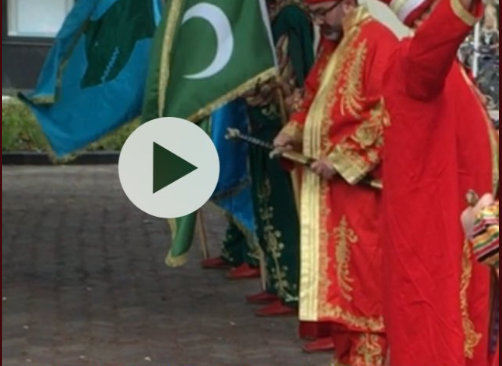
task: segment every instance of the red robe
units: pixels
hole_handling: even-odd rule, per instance
[[[307,168],[302,171],[301,218],[301,255],[300,320],[336,323],[343,332],[353,332],[358,338],[352,342],[353,350],[347,350],[346,359],[353,363],[359,362],[356,357],[371,357],[371,364],[376,366],[381,363],[386,351],[386,343],[382,342],[384,331],[381,299],[382,293],[381,270],[381,248],[378,238],[379,209],[381,192],[362,182],[366,178],[379,179],[385,117],[381,91],[383,70],[392,51],[397,45],[397,38],[383,25],[372,18],[365,7],[361,7],[345,20],[343,39],[334,52],[323,53],[307,79],[306,95],[302,110],[292,116],[292,121],[284,130],[301,139],[304,154],[314,158],[329,157],[339,175],[329,181],[320,178]]]
[[[391,353],[391,365],[401,366],[464,365],[484,366],[488,364],[490,271],[472,258],[472,250],[464,238],[460,217],[467,205],[465,196],[470,188],[481,194],[494,191],[498,180],[498,144],[492,124],[470,79],[456,60],[457,50],[483,11],[481,3],[476,4],[475,16],[464,9],[458,0],[440,0],[436,10],[411,39],[404,40],[391,59],[385,78],[384,94],[390,117],[390,126],[385,132],[383,222],[382,242],[384,249],[384,311]]]

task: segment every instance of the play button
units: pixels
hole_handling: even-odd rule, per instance
[[[219,175],[219,161],[216,149],[209,136],[195,124],[178,118],[160,118],[143,124],[132,133],[123,146],[119,160],[119,176],[122,187],[130,201],[141,210],[153,216],[164,218],[175,218],[187,215],[197,210],[208,201],[215,189]]]
[[[153,194],[187,175],[198,168],[196,167],[175,154],[154,142],[153,147]],[[165,167],[171,167],[168,169]]]

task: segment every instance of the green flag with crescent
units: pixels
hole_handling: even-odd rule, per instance
[[[178,117],[197,123],[206,130],[208,125],[199,123],[214,110],[254,87],[258,81],[264,81],[277,75],[276,58],[265,0],[167,0],[162,20],[157,29],[152,49],[149,72],[144,100],[142,121],[146,122],[161,117]],[[191,246],[197,220],[196,213],[169,221],[174,238],[166,260],[167,265],[176,267],[184,264]]]
[[[276,75],[276,61],[265,0],[248,0],[244,1],[226,0],[167,0],[164,15],[155,35],[149,76],[144,104],[143,120],[147,121],[160,117],[177,117],[197,122],[219,106],[233,99],[254,86],[257,80],[265,80]]]

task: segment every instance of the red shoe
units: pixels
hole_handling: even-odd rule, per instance
[[[332,327],[331,323],[318,322],[314,322],[300,321],[299,328],[299,338],[308,341],[318,340],[317,339],[330,337],[332,333]]]
[[[260,309],[255,314],[260,317],[270,317],[289,316],[293,316],[297,314],[297,311],[293,308],[283,305],[281,301],[279,300],[269,305],[264,307]]]
[[[260,292],[260,293],[252,295],[246,296],[246,302],[250,304],[267,304],[279,300],[279,298],[275,295],[270,294],[266,292]]]
[[[224,259],[220,257],[215,257],[217,258],[211,258],[201,261],[201,265],[203,269],[226,269],[230,268],[230,266]]]
[[[244,264],[236,268],[230,270],[227,275],[228,278],[234,280],[241,279],[256,278],[260,278],[261,274],[259,269],[250,267],[248,264]]]
[[[325,338],[321,338],[315,341],[310,342],[304,345],[303,350],[304,352],[308,353],[329,352],[333,352],[334,350],[334,346],[333,341],[331,337],[327,337]]]

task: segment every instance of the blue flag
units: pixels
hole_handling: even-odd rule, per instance
[[[208,124],[205,119],[200,126],[209,132],[218,152],[220,160],[220,176],[211,200],[214,204],[224,211],[239,228],[250,238],[255,237],[255,231],[254,214],[251,193],[251,183],[248,168],[248,145],[238,141],[228,141],[225,136],[229,127],[237,129],[243,133],[247,133],[248,125],[247,108],[245,103],[241,98],[225,105],[211,114]],[[197,212],[174,220],[169,220],[173,237],[166,259],[166,264],[171,267],[178,267],[184,265],[188,259],[188,254],[192,245],[197,219]]]
[[[255,229],[254,214],[251,193],[251,181],[248,166],[248,145],[240,141],[228,140],[225,137],[228,128],[238,129],[242,134],[248,134],[248,125],[247,107],[245,101],[240,99],[231,102],[217,110],[211,116],[211,137],[217,149],[221,163],[220,168],[220,175],[218,183],[212,198],[212,202],[218,206],[231,216],[233,220],[237,222],[239,226],[246,229],[251,235],[255,236]]]
[[[76,2],[58,34],[42,69],[35,91],[27,95],[19,94],[20,99],[29,105],[56,155],[61,157],[81,149],[119,127],[139,117],[141,112],[149,62],[149,54],[153,37],[161,16],[162,0],[86,0]]]

